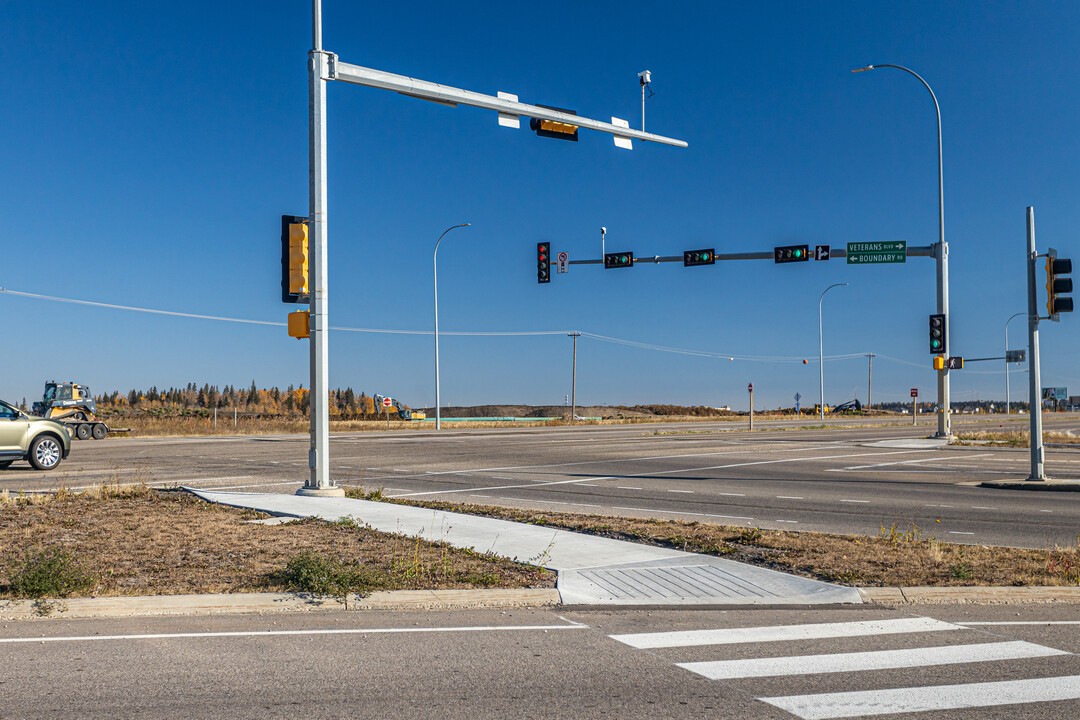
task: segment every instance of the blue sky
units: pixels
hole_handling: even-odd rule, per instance
[[[613,271],[582,265],[542,286],[535,281],[535,242],[547,240],[576,259],[600,257],[600,226],[607,226],[607,249],[652,256],[711,246],[722,252],[769,251],[778,244],[895,240],[926,246],[937,240],[936,132],[932,101],[918,81],[900,71],[848,72],[869,63],[905,64],[926,78],[940,99],[943,121],[946,237],[950,244],[951,352],[973,358],[1003,355],[1005,319],[1026,309],[1024,207],[1035,206],[1037,245],[1079,259],[1080,198],[1080,5],[1070,2],[699,2],[675,4],[595,2],[543,7],[527,3],[352,3],[324,0],[324,46],[348,62],[491,94],[499,90],[603,120],[614,114],[640,127],[639,70],[651,69],[655,94],[646,105],[646,130],[689,141],[687,150],[636,142],[633,151],[615,149],[609,136],[583,130],[578,144],[538,138],[526,129],[500,128],[493,112],[441,106],[378,90],[332,82],[328,88],[330,321],[335,327],[432,330],[432,248],[443,229],[464,222],[440,247],[440,331],[576,331],[719,356],[705,357],[582,338],[578,348],[578,404],[666,403],[747,406],[746,384],[754,381],[758,408],[817,399],[818,296],[831,283],[848,282],[824,297],[824,348],[825,364],[826,400],[866,399],[867,353],[875,353],[873,400],[905,400],[911,386],[934,395],[926,326],[935,305],[933,260],[870,267],[740,261],[690,269],[676,263]],[[71,2],[0,3],[3,110],[0,114],[0,206],[5,217],[0,286],[15,291],[176,312],[283,323],[290,307],[279,302],[279,215],[307,213],[307,53],[311,43],[309,2]],[[73,379],[101,391],[200,384],[308,385],[308,348],[280,327],[167,316],[35,299],[0,293],[9,351],[0,356],[0,398],[34,398],[46,379]],[[561,404],[570,390],[571,339],[557,335],[442,337],[442,402]],[[336,331],[330,336],[330,385],[392,395],[415,407],[434,403],[432,336]],[[1042,325],[1043,383],[1080,391],[1080,316]],[[1004,367],[995,361],[952,373],[955,399],[1004,398]],[[1009,326],[1012,347],[1026,347],[1026,330],[1020,317]],[[1013,399],[1026,399],[1026,373],[1013,370]]]

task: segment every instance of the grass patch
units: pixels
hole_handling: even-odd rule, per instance
[[[123,488],[111,486],[77,494],[67,491],[53,495],[0,495],[0,548],[13,549],[0,554],[0,598],[68,597],[283,591],[301,591],[332,595],[386,589],[464,589],[476,587],[554,587],[555,576],[544,569],[449,546],[436,538],[425,540],[378,532],[350,518],[334,523],[309,518],[273,526],[247,522],[267,516],[251,511],[212,505],[183,492],[158,492],[143,486]]]
[[[1080,537],[1077,546],[1039,550],[943,543],[913,523],[882,525],[877,537],[772,530],[698,522],[536,511],[505,507],[426,501],[388,500],[397,503],[504,519],[717,556],[807,577],[849,585],[892,587],[902,586],[1080,586]],[[352,487],[346,491],[350,496],[371,499],[375,493]]]
[[[999,431],[978,431],[962,432],[957,434],[958,441],[961,445],[965,443],[1012,447],[1030,447],[1030,431],[1011,431],[1001,430]],[[1052,431],[1043,431],[1043,442],[1048,443],[1080,446],[1080,438],[1060,432]]]

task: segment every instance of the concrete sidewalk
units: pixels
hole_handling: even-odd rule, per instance
[[[496,519],[358,499],[308,497],[292,495],[205,491],[186,488],[191,493],[210,502],[262,511],[276,516],[321,518],[332,521],[348,517],[382,532],[397,533],[507,557],[557,571],[559,596],[564,604],[659,605],[829,604],[863,602],[856,588],[844,587],[708,556]]]

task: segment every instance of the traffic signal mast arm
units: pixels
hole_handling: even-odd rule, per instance
[[[715,261],[746,260],[775,260],[774,250],[764,252],[725,253],[715,252]],[[684,256],[634,256],[634,265],[653,263],[678,262],[683,263]],[[934,246],[908,246],[906,255],[910,257],[916,256],[934,257]],[[569,260],[567,264],[574,265],[604,264],[604,259]],[[842,248],[831,249],[831,257],[836,258],[846,258],[846,250]]]
[[[515,96],[497,97],[342,62],[330,53],[329,79],[393,91],[405,95],[452,106],[463,105],[500,112],[500,118],[514,118],[522,116],[565,124],[607,133],[620,138],[628,138],[686,148],[687,142],[610,123],[599,121],[539,106],[518,102]]]

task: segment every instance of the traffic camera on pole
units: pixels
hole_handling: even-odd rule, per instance
[[[808,261],[809,257],[808,249],[808,245],[798,245],[794,246],[774,247],[774,262],[778,263],[801,262]]]
[[[537,275],[538,283],[546,283],[550,282],[550,242],[541,242],[537,244]]]
[[[684,266],[690,266],[711,265],[715,264],[715,250],[711,249],[706,249],[687,251],[683,253]]]
[[[1063,297],[1062,293],[1071,293],[1073,288],[1072,279],[1066,276],[1071,272],[1071,259],[1058,258],[1056,250],[1049,249],[1046,261],[1046,268],[1047,280],[1046,284],[1047,294],[1047,309],[1050,320],[1059,321],[1058,313],[1073,311],[1073,299],[1069,297]]]
[[[929,316],[929,344],[930,352],[934,354],[944,354],[947,352],[946,343],[946,316],[943,314],[934,314]]]
[[[308,218],[304,217],[283,215],[281,219],[281,257],[282,277],[281,281],[282,303],[299,303],[308,302],[309,287],[308,270]]]
[[[616,253],[606,253],[604,256],[604,265],[605,269],[616,268],[632,267],[634,263],[634,259],[633,252],[620,252]]]

